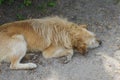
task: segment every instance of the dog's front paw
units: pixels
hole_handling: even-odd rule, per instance
[[[62,64],[66,64],[70,62],[71,60],[72,59],[67,57],[69,56],[65,56],[62,60],[61,62]]]
[[[67,59],[63,61],[63,64],[66,64],[70,62],[70,60],[67,60]]]
[[[64,57],[60,58],[59,63],[66,64],[70,62],[70,59],[69,61],[65,55]]]

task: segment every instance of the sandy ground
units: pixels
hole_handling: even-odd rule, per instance
[[[31,59],[33,60],[25,61],[26,62],[35,62],[38,66],[36,69],[32,70],[10,70],[9,68],[9,64],[7,63],[3,63],[0,67],[0,80],[120,80],[120,50],[119,52],[120,46],[120,3],[118,4],[114,4],[114,0],[61,0],[55,8],[50,11],[52,12],[48,15],[61,15],[68,18],[71,21],[82,24],[88,24],[88,29],[91,31],[95,32],[100,39],[101,39],[103,43],[102,47],[93,50],[89,50],[89,52],[87,56],[83,56],[78,53],[75,53],[73,57],[72,61],[67,64],[63,64],[61,63],[62,59],[51,59],[45,60],[42,56],[41,54],[37,54]],[[0,17],[0,22],[2,23],[16,20],[13,16],[8,16],[11,14],[5,15]],[[42,17],[44,16],[33,16],[33,18]],[[39,14],[40,13],[36,13],[35,15]],[[35,13],[30,13],[33,14]]]

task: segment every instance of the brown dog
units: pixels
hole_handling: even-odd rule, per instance
[[[94,48],[99,46],[100,44],[100,42],[96,39],[95,34],[89,31],[85,28],[84,29],[85,25],[78,25],[72,22],[69,22],[68,20],[57,17],[46,17],[48,18],[39,19],[35,19],[20,21],[4,24],[0,26],[0,61],[8,59],[11,63],[10,68],[13,69],[29,69],[36,68],[37,66],[36,64],[32,63],[23,63],[25,64],[20,63],[21,59],[25,56],[27,50],[28,51],[42,51],[42,53],[45,58],[49,58],[56,57],[66,56],[67,58],[66,62],[70,61],[72,56],[73,56],[73,50],[74,48],[78,50],[81,54],[85,54],[87,50],[87,48]]]

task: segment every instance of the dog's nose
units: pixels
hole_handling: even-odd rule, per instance
[[[100,40],[98,40],[100,46],[101,44],[102,46],[102,41]]]
[[[102,45],[102,41],[97,39],[97,42],[100,44],[98,45]]]

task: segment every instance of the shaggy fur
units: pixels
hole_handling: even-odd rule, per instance
[[[78,25],[72,22],[70,22],[66,19],[64,19],[57,17],[46,17],[48,18],[39,19],[35,19],[20,21],[4,24],[0,26],[0,59],[1,61],[6,59],[6,58],[10,60],[11,64],[10,68],[13,69],[29,69],[38,67],[33,63],[26,63],[24,64],[20,63],[20,61],[24,56],[26,53],[26,51],[42,51],[42,53],[45,58],[49,58],[56,57],[66,56],[67,58],[66,62],[70,61],[73,54],[73,49],[74,49],[78,50],[81,54],[85,54],[87,52],[87,48],[91,48],[98,47],[100,43],[95,37],[95,35],[91,32],[85,29],[86,25]]]

